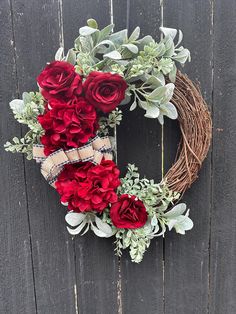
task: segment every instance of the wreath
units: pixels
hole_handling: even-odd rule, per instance
[[[86,26],[79,29],[79,36],[75,41],[74,47],[65,54],[62,47],[56,52],[55,61],[48,63],[37,78],[39,92],[24,92],[22,99],[15,99],[9,103],[17,122],[28,125],[29,130],[21,139],[14,137],[12,141],[5,144],[6,151],[25,153],[27,159],[35,159],[40,165],[42,174],[51,186],[55,188],[60,196],[61,203],[67,207],[66,220],[68,230],[71,235],[84,234],[90,229],[99,237],[115,237],[115,251],[118,256],[122,255],[122,250],[128,248],[133,262],[139,263],[153,238],[164,235],[166,231],[174,229],[178,234],[184,234],[193,227],[186,204],[179,200],[197,177],[200,168],[209,148],[212,128],[210,114],[199,90],[186,75],[177,70],[176,64],[184,65],[185,61],[190,61],[190,51],[181,45],[183,35],[181,31],[161,27],[161,40],[157,43],[150,35],[140,38],[140,30],[137,26],[129,37],[126,29],[118,32],[113,32],[114,24],[108,25],[100,31],[95,19],[89,19]],[[145,118],[158,119],[161,125],[166,118],[178,119],[181,132],[181,138],[174,163],[160,183],[140,177],[136,166],[128,163],[126,176],[119,178],[120,172],[115,162],[115,127],[122,122],[122,105],[130,105],[131,112],[138,106],[143,108]]]

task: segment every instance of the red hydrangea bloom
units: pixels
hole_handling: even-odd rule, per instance
[[[56,61],[47,65],[37,78],[37,81],[41,89],[41,92],[45,99],[48,100],[55,98],[67,100],[74,96],[79,96],[82,92],[82,79],[79,74],[76,73],[73,65],[67,62],[63,61]]]
[[[114,74],[105,72],[92,71],[88,76],[83,84],[84,91],[85,97],[95,108],[99,109],[105,113],[111,112],[113,110],[118,106],[125,97],[125,92],[127,88],[127,84],[125,80],[118,74]]]
[[[121,195],[118,201],[111,206],[110,212],[110,216],[113,224],[118,228],[123,228],[132,229],[139,228],[145,225],[146,222],[148,217],[146,209],[142,201],[138,199],[137,198],[136,196],[132,195],[122,194],[124,195]]]
[[[77,212],[82,212],[93,211],[102,212],[109,204],[117,201],[117,195],[115,192],[116,188],[120,185],[119,175],[120,173],[115,163],[110,160],[102,160],[101,165],[95,165],[89,162],[66,165],[64,169],[58,177],[56,184],[56,188],[61,196],[61,202],[68,202],[68,208]]]
[[[69,106],[68,103],[57,100],[51,100],[49,105],[50,111],[46,107],[44,115],[38,115],[38,120],[45,131],[45,133],[41,138],[41,143],[45,146],[44,151],[46,156],[60,148],[65,149],[74,148],[82,146],[88,142],[89,138],[94,137],[98,128],[97,116],[94,107],[86,102],[83,98],[79,97],[80,98],[74,98]]]

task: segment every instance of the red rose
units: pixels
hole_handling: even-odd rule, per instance
[[[68,208],[77,212],[82,212],[93,211],[102,212],[109,204],[117,201],[117,195],[115,192],[116,188],[120,185],[119,175],[120,173],[115,163],[109,160],[102,160],[101,164],[96,166],[89,162],[66,165],[56,182],[56,188],[61,196],[61,202],[68,202]]]
[[[120,75],[116,74],[107,73],[94,71],[89,74],[83,85],[86,99],[93,105],[105,113],[111,112],[113,110],[118,106],[125,97],[125,92],[127,85],[124,79]]]
[[[45,133],[41,138],[41,143],[45,146],[44,150],[45,156],[61,148],[65,150],[71,148],[79,147],[87,143],[90,138],[95,136],[98,128],[97,116],[94,107],[86,102],[83,98],[79,97],[80,98],[74,98],[69,106],[68,103],[57,100],[51,100],[48,106],[51,110],[46,109],[44,114],[38,116],[38,120],[45,131]]]
[[[58,98],[66,100],[74,95],[79,96],[82,92],[82,80],[80,76],[76,73],[73,65],[67,62],[63,61],[55,61],[46,66],[45,68],[38,77],[37,80],[38,83],[41,88],[41,92],[45,99],[49,100],[53,98]]]
[[[132,229],[139,228],[145,225],[146,222],[148,217],[145,206],[141,200],[137,199],[137,197],[132,195],[123,194],[116,203],[114,203],[111,207],[110,212],[110,216],[113,224],[118,228],[123,228]]]

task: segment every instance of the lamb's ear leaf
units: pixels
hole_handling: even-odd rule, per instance
[[[181,50],[177,55],[172,57],[173,59],[174,60],[182,64],[184,64],[188,59],[190,62],[191,58],[190,55],[190,51],[187,49],[185,48]]]
[[[114,24],[109,24],[111,25],[108,25],[105,27],[100,31],[98,41],[101,41],[105,39],[112,33],[114,26]]]
[[[174,64],[172,69],[170,73],[169,74],[169,78],[172,83],[174,83],[176,79],[177,69],[176,65]]]
[[[72,235],[76,235],[80,233],[83,229],[85,226],[87,222],[85,221],[83,221],[78,227],[74,229],[67,227],[68,232]]]
[[[97,29],[87,26],[83,26],[85,27],[81,27],[79,30],[79,34],[82,36],[88,36],[98,31]]]
[[[136,54],[137,54],[139,50],[137,46],[133,44],[129,43],[127,44],[123,44],[122,47],[124,47],[130,51],[131,53]]]
[[[172,229],[175,225],[177,221],[174,219],[170,219],[169,221],[168,219],[167,225],[169,229],[170,232]]]
[[[164,115],[168,117],[173,120],[177,119],[178,117],[178,113],[176,108],[172,103],[168,102],[169,103],[160,106],[160,110],[162,113]]]
[[[150,118],[154,118],[152,119],[158,118],[158,117],[160,113],[160,111],[158,107],[154,106],[149,106],[146,111],[145,116],[145,117]]]
[[[186,216],[181,215],[181,216],[177,218],[177,221],[174,225],[174,227],[176,231],[176,233],[185,234],[185,231],[191,230],[193,227],[193,222],[189,217],[185,215]]]
[[[124,29],[118,32],[112,33],[109,38],[110,40],[114,42],[115,45],[119,46],[126,42],[127,42],[127,33],[128,33],[127,29]]]
[[[99,230],[100,230],[106,234],[108,236],[106,237],[111,236],[113,235],[113,234],[111,226],[103,221],[98,217],[96,215],[95,220],[95,222]]]
[[[92,19],[88,19],[87,21],[87,25],[91,28],[98,29],[98,25],[96,20],[91,18]]]
[[[183,38],[183,34],[181,30],[179,30],[178,42],[177,42],[176,46],[177,46],[181,43]]]
[[[96,235],[99,237],[107,237],[106,233],[102,231],[92,224],[91,223],[91,228],[92,230],[95,234]]]
[[[146,82],[144,83],[146,84],[150,86],[150,87],[154,89],[158,87],[163,86],[165,83],[165,79],[163,82],[163,77],[164,77],[161,72],[160,75],[156,76],[157,75],[152,75],[149,77],[148,78]]]
[[[72,64],[73,65],[75,65],[76,61],[76,54],[74,50],[73,49],[69,49],[67,54],[65,60],[66,61]]]
[[[86,215],[82,213],[70,212],[66,214],[65,219],[68,224],[73,227],[77,226],[78,225],[85,219]]]
[[[104,55],[104,57],[115,60],[118,60],[122,58],[121,54],[116,50],[114,50]]]
[[[55,60],[57,61],[61,61],[64,57],[64,48],[62,47],[60,47],[57,51],[55,55]]]
[[[131,111],[135,110],[137,106],[137,104],[136,99],[132,104],[129,109]]]
[[[149,35],[146,36],[138,40],[137,41],[136,43],[140,51],[142,51],[144,48],[144,46],[148,45],[152,42],[154,42],[154,39]]]
[[[131,42],[135,41],[139,38],[140,34],[140,28],[138,25],[131,34],[129,38],[129,42]]]
[[[177,34],[177,30],[173,28],[160,27],[160,31],[166,36],[170,36],[173,40],[175,38]]]
[[[23,100],[19,99],[15,99],[13,100],[9,103],[10,107],[12,110],[14,114],[22,114],[23,110],[25,106],[25,104]]]
[[[186,205],[185,203],[182,203],[178,204],[172,208],[172,209],[162,215],[165,217],[168,218],[174,218],[178,216],[183,214],[186,210]]]

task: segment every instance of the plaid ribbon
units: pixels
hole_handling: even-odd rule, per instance
[[[75,148],[64,151],[63,149],[59,149],[48,156],[45,156],[44,151],[44,145],[35,144],[33,147],[33,158],[37,161],[35,162],[41,163],[41,172],[45,179],[55,188],[55,182],[59,174],[63,169],[65,164],[71,164],[79,162],[85,162],[90,161],[96,165],[100,164],[102,159],[109,160],[113,160],[111,145],[110,141],[108,136],[104,137],[100,137],[97,135],[85,145],[79,148]]]

